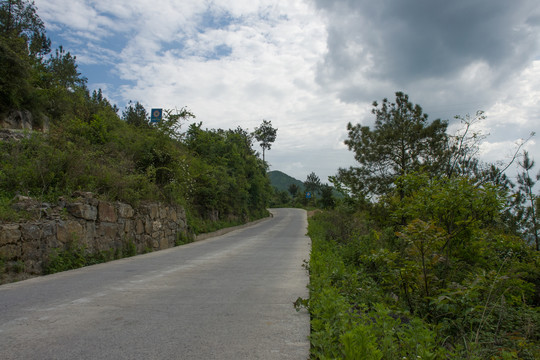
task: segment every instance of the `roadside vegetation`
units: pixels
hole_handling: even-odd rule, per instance
[[[76,58],[61,46],[53,52],[42,21],[38,16],[33,2],[18,0],[1,0],[0,5],[0,97],[0,118],[7,118],[14,112],[23,111],[31,114],[33,128],[47,130],[42,132],[26,132],[22,140],[0,142],[0,221],[27,219],[29,215],[11,210],[11,202],[16,195],[29,196],[45,202],[55,202],[61,196],[68,195],[78,190],[89,191],[106,200],[119,200],[135,205],[143,201],[158,201],[185,206],[191,232],[197,234],[267,216],[267,207],[271,191],[267,174],[267,165],[253,148],[253,134],[244,129],[205,129],[188,109],[164,110],[163,121],[152,125],[147,110],[138,102],[130,102],[122,112],[104,97],[101,90],[91,91],[87,88],[87,80],[78,70]],[[264,144],[270,149],[271,139]]]
[[[540,253],[538,249],[538,219],[539,201],[534,189],[534,163],[519,144],[514,157],[501,168],[491,164],[482,164],[476,156],[482,135],[472,131],[474,123],[483,119],[483,112],[460,118],[463,128],[454,135],[447,134],[447,122],[437,120],[430,123],[420,106],[412,104],[404,93],[396,93],[396,100],[373,104],[374,128],[349,124],[347,145],[355,154],[358,166],[340,170],[332,179],[333,185],[344,193],[345,197],[309,219],[309,235],[312,240],[311,260],[306,264],[310,277],[310,299],[298,299],[296,306],[306,307],[311,315],[311,357],[317,359],[540,359]],[[517,182],[510,181],[503,172],[511,162],[518,166]]]
[[[269,177],[274,190],[270,202],[271,207],[291,207],[311,209],[329,209],[334,207],[338,199],[342,199],[343,195],[335,190],[335,188],[328,184],[322,183],[319,177],[313,172],[309,173],[304,182],[295,179],[279,171],[270,171]]]

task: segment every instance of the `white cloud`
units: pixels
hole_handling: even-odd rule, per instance
[[[343,143],[348,122],[370,125],[373,121],[370,102],[392,97],[395,91],[403,90],[433,118],[447,119],[483,109],[488,117],[479,129],[491,134],[483,148],[485,158],[491,160],[504,153],[514,142],[535,130],[540,122],[540,69],[539,36],[532,17],[537,10],[532,0],[520,0],[512,4],[496,0],[486,14],[484,4],[471,4],[467,1],[439,2],[412,1],[407,8],[392,1],[312,0],[275,1],[271,0],[187,0],[180,3],[170,0],[36,0],[40,15],[59,42],[67,41],[66,46],[89,71],[94,66],[107,66],[111,79],[109,83],[102,77],[94,84],[91,74],[86,74],[91,88],[102,87],[109,98],[121,105],[129,100],[140,101],[147,107],[172,108],[186,106],[209,128],[254,128],[265,118],[278,128],[278,138],[266,157],[274,168],[284,171],[302,180],[313,170],[324,180],[339,168],[354,165],[354,159]],[[532,155],[540,159],[538,144],[528,144]]]

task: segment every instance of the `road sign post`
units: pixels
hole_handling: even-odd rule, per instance
[[[162,119],[162,109],[158,108],[154,109],[151,109],[151,122],[152,124],[160,122]]]

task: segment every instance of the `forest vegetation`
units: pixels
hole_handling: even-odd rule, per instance
[[[10,205],[15,195],[29,196],[45,202],[54,202],[61,196],[79,190],[93,192],[102,199],[123,201],[135,205],[143,201],[158,201],[185,206],[190,229],[194,233],[210,231],[218,227],[241,223],[268,215],[267,207],[272,190],[266,173],[267,165],[253,148],[253,134],[244,129],[204,129],[201,122],[193,122],[195,116],[186,107],[179,110],[164,110],[163,121],[152,125],[147,111],[139,101],[129,103],[122,113],[98,90],[90,92],[87,86],[87,79],[79,72],[75,56],[61,46],[53,52],[42,21],[37,14],[35,3],[21,0],[2,0],[0,6],[0,118],[8,118],[13,111],[25,111],[32,114],[34,129],[50,127],[48,131],[31,131],[19,141],[0,142],[0,219],[5,221],[14,220],[21,216],[11,209]]]
[[[269,202],[325,208],[310,219],[308,232],[312,240],[311,258],[305,265],[310,274],[310,298],[297,300],[296,305],[306,307],[311,315],[311,358],[320,359],[539,359],[540,350],[540,265],[538,213],[540,205],[535,189],[534,160],[518,149],[512,162],[518,165],[519,175],[514,182],[504,174],[507,167],[481,163],[477,156],[482,135],[472,131],[472,124],[483,119],[483,113],[458,118],[464,127],[455,134],[448,134],[448,121],[430,121],[420,106],[411,103],[407,95],[399,91],[394,102],[387,100],[373,104],[374,127],[349,124],[347,144],[359,164],[339,171],[329,184],[322,184],[314,172],[308,175],[302,189],[297,183],[274,196],[267,173],[268,167],[253,148],[254,134],[244,129],[204,129],[187,108],[164,111],[164,119],[156,125],[151,124],[146,108],[138,102],[130,103],[122,112],[98,91],[89,91],[86,78],[79,72],[75,57],[61,47],[53,50],[33,3],[21,0],[1,0],[0,11],[0,118],[8,117],[13,111],[30,111],[36,128],[50,127],[47,132],[29,132],[19,141],[0,142],[0,221],[17,221],[22,214],[14,212],[10,205],[17,194],[50,202],[78,190],[89,191],[106,200],[119,200],[135,205],[144,201],[160,201],[184,206],[193,234],[266,216]],[[269,130],[264,149],[269,150],[274,133]],[[338,189],[344,196],[337,199],[332,189]],[[305,191],[314,195],[307,200]]]
[[[343,195],[330,185],[322,182],[320,178],[313,172],[307,175],[306,180],[302,182],[278,170],[273,170],[268,173],[269,178],[274,191],[270,201],[271,207],[291,207],[311,209],[315,209],[319,208],[326,209],[335,207],[336,199],[342,199]]]
[[[405,93],[397,92],[395,102],[384,99],[381,104],[373,103],[374,127],[348,124],[348,145],[359,165],[340,170],[331,182],[347,196],[332,207],[309,218],[309,235],[312,240],[312,253],[307,268],[310,274],[310,299],[297,299],[296,306],[308,308],[311,315],[311,357],[319,359],[540,359],[540,253],[538,249],[538,196],[534,194],[534,162],[519,146],[513,159],[502,168],[480,162],[477,157],[479,142],[484,136],[472,131],[474,122],[483,121],[484,115],[481,111],[474,116],[458,117],[464,127],[454,135],[447,134],[447,121],[430,121],[419,105],[412,104]],[[519,174],[516,182],[512,182],[503,171],[512,161],[518,162]]]

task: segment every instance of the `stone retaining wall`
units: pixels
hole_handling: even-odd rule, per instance
[[[53,250],[66,248],[70,242],[75,241],[84,246],[88,252],[96,253],[102,251],[121,250],[126,243],[134,244],[138,253],[169,248],[175,245],[175,241],[187,231],[186,216],[184,208],[155,203],[148,203],[135,208],[125,203],[104,201],[94,198],[92,193],[77,193],[68,201],[61,198],[55,206],[20,196],[19,201],[13,206],[18,210],[27,212],[40,219],[24,222],[0,224],[0,258],[5,264],[15,262],[25,269],[18,269],[33,275],[43,274],[43,266]]]

